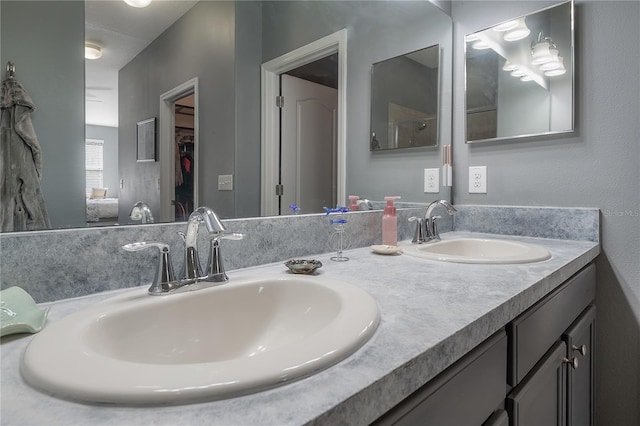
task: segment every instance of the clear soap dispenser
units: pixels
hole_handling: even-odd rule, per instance
[[[384,197],[387,203],[384,209],[382,223],[382,245],[397,246],[397,225],[396,208],[394,204],[394,200],[402,198],[398,196],[391,196],[387,197]]]

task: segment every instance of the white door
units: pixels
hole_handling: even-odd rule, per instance
[[[283,190],[281,201],[281,214],[291,214],[290,205],[295,204],[300,208],[300,213],[314,213],[323,212],[323,207],[335,207],[337,200],[337,175],[336,170],[338,90],[287,75],[282,75],[282,94],[284,98],[284,106],[282,110],[281,159],[280,167]]]

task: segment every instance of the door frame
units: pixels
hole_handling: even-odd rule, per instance
[[[160,222],[173,222],[175,218],[175,208],[170,202],[175,199],[175,101],[189,94],[194,93],[194,161],[192,167],[194,198],[194,206],[198,206],[198,181],[199,139],[199,101],[198,76],[160,95],[159,120],[159,129],[160,191]]]
[[[265,63],[261,67],[261,197],[260,206],[261,216],[267,216],[278,215],[278,203],[275,194],[275,188],[278,182],[280,127],[279,122],[279,109],[276,105],[275,97],[279,95],[279,75],[301,66],[333,54],[338,53],[338,106],[337,129],[337,203],[346,202],[346,104],[347,82],[347,29],[343,29]]]

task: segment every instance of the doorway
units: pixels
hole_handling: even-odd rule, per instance
[[[183,220],[198,204],[198,151],[199,107],[198,79],[194,78],[161,95],[160,99],[159,124],[160,194],[160,221],[165,222],[172,222],[176,220]],[[183,170],[183,166],[188,170],[188,177]],[[183,159],[188,156],[189,160],[184,163]],[[185,187],[179,188],[186,183]]]
[[[319,181],[330,179],[335,196],[330,204],[344,203],[346,198],[345,180],[346,168],[346,66],[347,54],[346,50],[347,30],[344,29],[286,54],[262,65],[262,94],[261,109],[262,127],[261,150],[261,215],[266,216],[284,214],[288,213],[289,203],[278,195],[287,193],[287,189],[280,186],[281,182],[280,159],[281,153],[280,138],[281,140],[280,109],[276,103],[280,95],[280,76],[315,61],[337,54],[337,109],[335,113],[334,148],[331,156],[333,164],[331,177],[321,177],[314,180]],[[300,203],[304,213],[310,213],[309,209]],[[300,164],[296,163],[295,168],[300,169]],[[300,155],[296,151],[296,159]],[[288,104],[285,98],[284,105]],[[316,104],[316,109],[321,108]]]
[[[337,203],[337,166],[337,120],[338,114],[337,53],[281,75],[281,99],[280,166],[279,173],[280,195],[278,214],[313,213],[322,213],[324,207],[333,208]]]
[[[174,104],[175,142],[176,146],[175,185],[174,203],[175,207],[175,221],[186,221],[195,208],[194,203],[194,193],[195,141],[194,124],[195,110],[194,101],[195,97],[193,92],[176,100]]]

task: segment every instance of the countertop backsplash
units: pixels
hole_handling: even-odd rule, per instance
[[[123,244],[140,241],[158,241],[170,244],[175,271],[180,271],[183,263],[183,242],[177,233],[186,231],[185,223],[157,224],[0,234],[0,287],[21,286],[38,302],[45,302],[149,284],[153,279],[157,254],[152,251],[130,253],[120,249]],[[222,248],[224,263],[227,270],[232,270],[328,253],[335,249],[329,244],[329,237],[333,230],[325,214],[223,220],[229,231],[242,233],[246,236],[241,241],[223,241]],[[557,208],[455,205],[459,212],[453,219],[442,212],[439,228],[441,233],[453,230],[599,242],[599,210],[586,208]],[[358,248],[381,243],[382,211],[363,211],[347,213],[346,231],[350,236],[350,248]],[[424,208],[398,209],[398,241],[413,238],[414,225],[408,222],[409,216],[424,216]],[[202,262],[208,252],[208,238],[200,231],[198,244]]]

